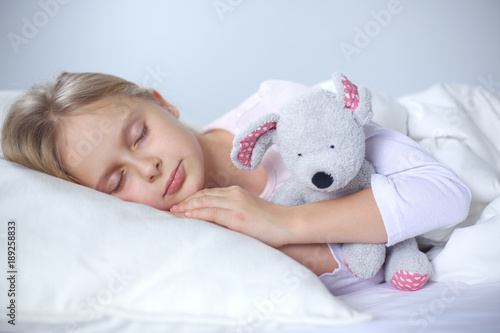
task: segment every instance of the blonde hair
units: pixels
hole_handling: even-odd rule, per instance
[[[42,172],[73,182],[77,182],[65,169],[61,161],[60,148],[57,144],[63,118],[69,116],[83,113],[82,107],[98,101],[106,97],[121,95],[148,99],[154,101],[152,89],[144,88],[116,76],[99,73],[70,73],[64,72],[45,84],[33,86],[29,91],[12,105],[3,125],[1,143],[5,159]]]

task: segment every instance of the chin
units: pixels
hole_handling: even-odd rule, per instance
[[[199,184],[190,184],[186,182],[181,186],[181,187],[174,195],[171,199],[171,203],[170,201],[167,206],[168,206],[166,210],[170,210],[172,206],[181,202],[188,198],[190,196],[203,189],[203,183]]]

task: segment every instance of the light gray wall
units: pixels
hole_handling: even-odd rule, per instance
[[[97,0],[0,0],[0,89],[25,89],[35,82],[43,81],[59,71],[98,71],[118,75],[140,84],[154,86],[189,118],[204,124],[228,111],[257,89],[260,82],[267,79],[287,79],[309,84],[328,79],[333,71],[340,70],[354,81],[394,96],[421,90],[438,81],[452,81],[500,88],[500,1],[490,0],[421,0],[339,1],[317,0],[149,0],[141,1]]]

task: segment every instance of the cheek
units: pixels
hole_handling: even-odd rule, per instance
[[[147,187],[143,186],[137,182],[129,182],[123,190],[118,193],[112,195],[114,196],[128,202],[134,202],[148,205],[157,208],[158,203],[153,195],[152,191],[147,189]]]
[[[174,136],[174,133],[164,140],[165,144],[164,146],[166,150],[180,156],[200,159],[202,156],[202,151],[198,141],[193,133],[187,129],[178,131]]]

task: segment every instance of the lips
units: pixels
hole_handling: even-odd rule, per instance
[[[164,195],[168,195],[174,193],[177,189],[183,178],[184,172],[182,165],[182,160],[171,174],[168,179],[166,185],[166,189]]]

